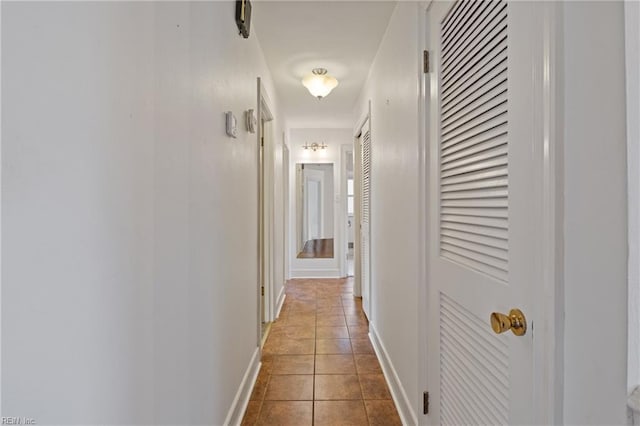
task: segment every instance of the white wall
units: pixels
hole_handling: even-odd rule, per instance
[[[419,8],[416,2],[399,2],[392,16],[354,115],[354,127],[366,112],[371,99],[371,141],[372,155],[371,200],[371,273],[372,325],[389,355],[390,360],[407,395],[413,412],[406,420],[412,424],[417,413],[422,413],[419,388],[418,341],[418,266],[421,261],[418,257],[418,203],[417,199],[418,167],[418,121],[419,73],[418,30]]]
[[[629,301],[628,376],[628,390],[632,391],[635,387],[640,385],[640,221],[640,2],[626,1],[625,6],[625,49],[627,104],[627,141],[628,173],[627,177],[629,202],[629,263],[628,267],[629,281],[629,290],[628,295]]]
[[[257,345],[257,272],[254,252],[257,242],[257,140],[240,126],[238,140],[224,136],[223,111],[232,110],[241,122],[243,109],[256,108],[256,76],[269,77],[255,33],[248,41],[238,37],[233,18],[234,2],[184,3],[24,3],[2,3],[2,230],[2,416],[32,416],[41,424],[157,423],[176,424],[222,424]]]
[[[352,129],[303,129],[293,128],[288,131],[288,137],[290,152],[289,213],[290,233],[289,237],[291,278],[308,277],[340,277],[340,261],[344,254],[343,242],[345,238],[342,234],[340,225],[341,209],[340,178],[341,168],[341,145],[353,142]],[[296,176],[295,167],[296,163],[333,163],[333,195],[332,199],[333,209],[334,253],[334,259],[298,259],[296,233],[296,195],[295,191],[296,183]],[[327,144],[327,149],[315,151],[302,149],[303,144],[315,142]]]
[[[564,6],[565,162],[564,222],[565,236],[565,305],[564,420],[565,424],[626,424],[627,358],[627,250],[625,110],[624,21],[622,2],[565,2]]]

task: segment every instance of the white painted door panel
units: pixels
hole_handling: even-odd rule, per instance
[[[323,205],[322,198],[324,183],[324,175],[323,171],[306,168],[303,170],[305,189],[304,187],[305,199],[304,197],[306,221],[308,227],[307,234],[307,241],[321,238],[323,233]]]
[[[361,200],[361,260],[362,264],[361,271],[361,288],[363,303],[363,309],[369,320],[371,319],[370,300],[371,277],[370,276],[370,202],[371,164],[371,153],[370,130],[364,129],[360,139],[361,143],[361,189],[362,193]]]
[[[429,146],[429,203],[428,226],[430,238],[428,251],[429,287],[429,342],[428,379],[431,402],[430,422],[434,424],[520,424],[534,422],[533,312],[531,302],[540,268],[541,162],[542,135],[537,105],[540,77],[541,15],[534,3],[521,2],[460,0],[455,2],[433,2],[428,10],[427,22],[430,57],[428,124]],[[528,319],[528,331],[520,338],[509,332],[498,335],[492,331],[489,319],[492,312],[508,313],[511,308],[520,308]]]

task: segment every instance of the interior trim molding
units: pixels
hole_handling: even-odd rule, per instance
[[[410,401],[383,343],[378,334],[373,323],[369,323],[369,337],[379,360],[386,380],[389,386],[391,394],[397,409],[403,425],[418,425],[418,420],[416,415],[411,406]]]
[[[260,349],[256,347],[250,362],[242,380],[223,424],[226,426],[240,426],[249,401],[251,394],[259,373],[261,365],[261,358]]]

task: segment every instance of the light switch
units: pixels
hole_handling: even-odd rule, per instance
[[[226,131],[227,135],[233,138],[237,138],[237,122],[236,118],[231,111],[229,111],[225,113],[226,121]]]

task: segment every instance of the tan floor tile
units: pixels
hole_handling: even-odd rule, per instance
[[[351,297],[347,296],[342,298],[342,303],[344,307],[350,306],[361,307],[362,305],[362,299],[357,297]]]
[[[282,341],[282,339],[277,337],[270,333],[262,349],[262,354],[263,356],[267,355],[271,355],[275,354],[279,346]],[[271,329],[274,330],[274,328]]]
[[[301,288],[287,288],[285,291],[287,298],[291,301],[302,299],[311,298],[311,297],[316,298],[316,289],[312,286],[308,286],[304,288],[300,287]]]
[[[263,349],[262,367],[243,421],[245,425],[257,423],[264,425],[300,425],[311,424],[313,415],[312,397],[322,400],[315,402],[315,419],[317,425],[330,425],[367,424],[367,413],[373,425],[398,425],[399,418],[391,400],[389,391],[368,337],[368,323],[362,311],[361,299],[353,297],[353,279],[295,279],[285,283],[287,296],[278,320],[273,323],[269,337]]]
[[[267,374],[271,374],[273,365],[274,357],[273,355],[267,354],[263,354],[261,358],[261,371],[262,371]]]
[[[349,333],[351,338],[367,338],[369,330],[368,329],[368,325],[349,325],[348,327]]]
[[[270,331],[270,335],[272,335],[274,331],[275,330],[287,326],[285,320],[284,321],[285,316],[281,314],[281,317],[280,317],[273,322],[271,324]]]
[[[313,387],[314,375],[272,375],[267,386],[265,397],[265,400],[313,400]]]
[[[309,307],[314,308],[316,307],[316,298],[315,293],[309,293],[307,294],[287,295],[287,300],[290,300],[288,305],[290,309],[303,308]]]
[[[315,400],[346,400],[363,399],[360,384],[357,375],[315,375]]]
[[[276,338],[280,338],[307,339],[311,339],[315,338],[315,326],[290,326],[285,324],[281,327],[275,328],[271,330],[271,335]]]
[[[332,306],[330,307],[321,307],[317,309],[317,313],[318,317],[325,316],[333,316],[344,315],[343,307],[339,306]]]
[[[313,401],[265,401],[260,411],[257,425],[264,426],[299,426],[312,425],[313,409]]]
[[[252,426],[256,424],[262,403],[261,401],[249,401],[248,405],[242,420],[241,426]]]
[[[293,307],[289,309],[286,313],[287,317],[298,316],[303,316],[316,315],[317,313],[317,308],[314,306],[301,306],[299,307]]]
[[[290,339],[283,338],[279,339],[269,339],[265,344],[263,348],[263,353],[270,354],[313,354],[315,351],[315,339]]]
[[[347,315],[356,315],[363,314],[362,309],[361,307],[354,304],[346,304],[348,305],[343,305],[343,310],[346,316]]]
[[[369,420],[369,424],[372,426],[403,426],[396,408],[392,400],[367,400],[365,404],[366,409]]]
[[[345,316],[346,322],[348,326],[368,326],[368,322],[365,315],[363,314],[360,315],[356,314],[346,314]]]
[[[314,374],[314,367],[315,359],[314,355],[279,355],[275,357],[272,374],[276,375],[293,374]]]
[[[295,299],[291,301],[292,302],[288,304],[288,309],[290,310],[301,309],[311,309],[315,310],[316,308],[316,302],[315,297],[311,297],[313,298],[305,298]]]
[[[368,425],[367,415],[364,406],[363,401],[316,401],[314,412],[314,426],[335,426],[339,425],[362,426]]]
[[[288,316],[282,320],[284,326],[291,326],[314,327],[316,324],[316,314],[307,314],[305,315],[300,315]]]
[[[352,355],[316,355],[316,374],[356,374],[355,364]]]
[[[348,354],[352,353],[351,343],[349,339],[316,339],[316,354]]]
[[[302,288],[297,289],[293,288],[294,289],[287,289],[286,291],[287,297],[291,300],[301,299],[314,298],[318,295],[314,288],[308,288],[306,289]]]
[[[258,375],[251,395],[250,400],[255,401],[261,401],[264,397],[269,380],[270,375],[262,371]]]
[[[352,338],[351,341],[353,352],[355,354],[375,354],[373,347],[369,339],[365,337],[366,338]]]
[[[358,374],[382,374],[382,370],[376,355],[374,354],[355,354],[354,356],[357,370]]]
[[[330,316],[318,316],[317,321],[317,326],[331,326],[335,327],[340,326],[345,326],[346,324],[344,315],[334,315]]]
[[[318,307],[342,307],[342,301],[340,297],[327,297],[321,298],[320,295],[316,302]]]
[[[382,374],[374,374],[368,375],[359,375],[363,395],[364,399],[391,399],[391,395],[384,377]]]
[[[341,327],[323,326],[318,326],[316,329],[316,339],[344,338],[349,338],[348,330],[346,326]]]

